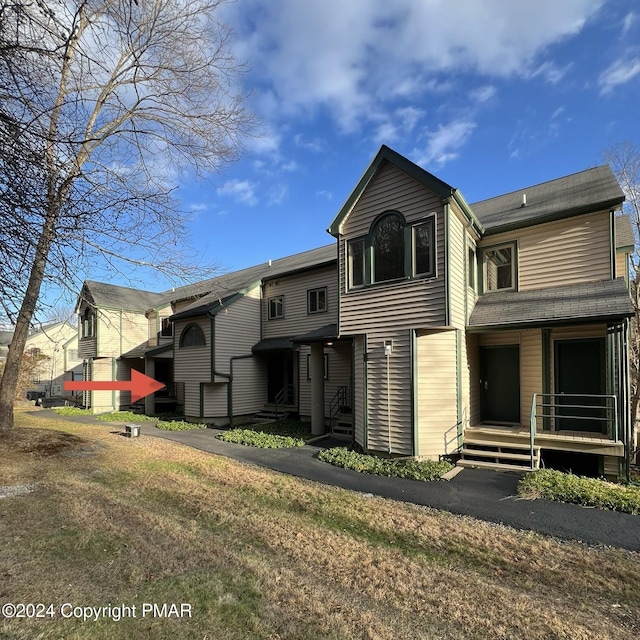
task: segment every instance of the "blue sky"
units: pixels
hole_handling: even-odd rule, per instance
[[[247,141],[242,159],[204,182],[181,181],[176,192],[189,216],[194,252],[228,271],[331,243],[326,229],[383,143],[460,190],[470,203],[602,164],[603,149],[624,139],[640,144],[640,7],[635,0],[244,0],[222,6],[221,18],[234,29],[231,42],[234,54],[249,67],[242,79],[251,110],[263,121],[259,135]],[[151,290],[164,290],[168,283],[143,276],[139,284]]]
[[[640,97],[640,7],[632,0],[538,0],[531,2],[500,0],[239,0],[223,9],[223,19],[233,27],[233,51],[251,67],[244,79],[252,110],[263,120],[261,137],[248,141],[244,158],[204,184],[181,183],[178,194],[195,219],[190,223],[195,247],[226,269],[236,269],[332,242],[325,230],[382,144],[388,145],[458,189],[472,202],[602,164],[603,149],[624,139],[640,143],[638,104]]]

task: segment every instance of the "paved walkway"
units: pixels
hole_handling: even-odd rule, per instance
[[[335,467],[317,460],[315,455],[322,450],[321,443],[286,449],[261,449],[223,442],[215,438],[219,430],[212,429],[171,432],[159,430],[151,423],[141,423],[141,437],[155,436],[174,441],[205,451],[314,481],[359,492],[430,507],[506,525],[523,530],[531,530],[563,539],[578,540],[591,544],[614,546],[640,552],[640,517],[621,513],[543,500],[526,500],[517,497],[516,486],[521,474],[514,472],[500,472],[477,469],[465,469],[450,481],[424,482],[364,474]],[[94,422],[86,416],[66,417],[79,422]]]

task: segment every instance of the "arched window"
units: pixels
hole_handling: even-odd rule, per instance
[[[196,324],[189,324],[182,332],[180,338],[180,347],[189,347],[206,346],[206,342],[204,334],[200,326]]]
[[[404,220],[397,214],[391,213],[385,215],[375,222],[372,228],[373,272],[374,282],[381,282],[401,278],[405,276]]]

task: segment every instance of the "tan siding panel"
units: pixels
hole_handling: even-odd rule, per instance
[[[395,454],[413,455],[412,399],[411,388],[411,343],[409,331],[390,330],[382,334],[369,335],[367,347],[367,395],[368,407],[367,430],[367,446],[369,450],[388,452]],[[393,339],[393,351],[387,360],[384,351],[384,340]]]
[[[215,371],[223,374],[230,374],[230,358],[239,356],[250,355],[252,347],[260,340],[260,288],[258,286],[231,304],[215,316],[214,324],[215,330]],[[220,377],[216,381],[223,382],[224,378]]]
[[[628,255],[624,253],[616,253],[616,277],[624,277],[628,282]]]
[[[466,259],[465,254],[466,250],[465,233],[462,223],[456,214],[452,210],[449,216],[449,279],[450,325],[459,328],[465,328],[465,308],[466,282],[465,267]]]
[[[205,317],[187,319],[176,322],[174,329],[175,334],[174,341],[174,381],[179,382],[206,382],[211,380],[211,334],[210,319]],[[179,347],[180,336],[186,326],[193,323],[198,324],[204,333],[206,346],[202,347]]]
[[[530,330],[522,332],[520,347],[520,381],[521,403],[521,425],[529,429],[532,398],[534,393],[542,393],[542,335],[540,330]]]
[[[94,413],[98,413],[116,410],[118,407],[116,398],[117,392],[107,391],[93,391],[91,399],[91,407]],[[113,381],[113,374],[114,362],[112,358],[99,358],[92,361],[91,372],[92,380],[97,381]]]
[[[365,408],[364,401],[365,397],[364,356],[364,336],[356,336],[354,339],[354,385],[353,393],[354,405],[354,437],[356,442],[364,448],[365,444],[365,439],[364,412]]]
[[[317,269],[285,277],[267,281],[264,286],[263,297],[263,338],[301,335],[314,329],[322,327],[328,324],[337,323],[338,313],[337,274],[335,265],[327,268]],[[307,290],[327,287],[327,298],[328,306],[326,312],[310,314],[307,311]],[[284,318],[268,319],[268,300],[279,295],[284,296]]]
[[[420,335],[417,339],[417,352],[418,436],[419,456],[436,459],[445,452],[445,433],[448,440],[455,436],[457,421],[457,397],[456,336],[455,331],[441,331]]]
[[[233,394],[233,417],[256,413],[261,409],[267,399],[267,379],[265,361],[258,358],[248,358],[234,361],[232,390]]]
[[[479,424],[481,420],[480,395],[480,368],[479,355],[478,334],[467,334],[466,339],[466,347],[469,377],[469,424],[473,426]]]
[[[605,211],[541,225],[484,238],[479,244],[484,247],[517,239],[518,281],[519,291],[584,282],[604,280],[611,278],[610,250],[609,213]]]

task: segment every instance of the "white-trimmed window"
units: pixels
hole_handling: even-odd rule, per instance
[[[285,317],[284,316],[284,296],[280,295],[268,299],[268,319],[271,320]]]
[[[96,321],[96,317],[94,312],[91,308],[87,307],[84,312],[81,316],[81,338],[87,338],[95,336]]]
[[[514,242],[502,245],[483,249],[483,278],[484,292],[513,289],[515,288],[516,276],[515,264],[516,262],[516,246]]]
[[[322,287],[320,288],[312,289],[307,291],[307,313],[310,314],[322,313],[328,311],[327,294],[327,287]]]

